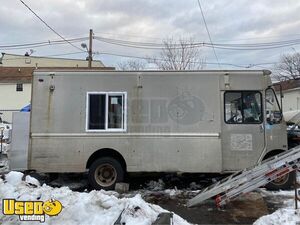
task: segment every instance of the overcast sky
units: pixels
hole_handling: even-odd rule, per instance
[[[129,41],[159,43],[168,38],[176,40],[183,38],[192,38],[197,42],[210,42],[206,31],[197,0],[110,0],[22,0],[54,29],[65,38],[87,37],[90,27],[94,32],[95,36]],[[262,0],[258,1],[242,0],[237,1],[227,0],[200,0],[213,43],[232,44],[253,44],[300,39],[300,0]],[[39,20],[18,0],[2,0],[0,8],[0,46],[7,45],[28,43],[52,40],[60,40],[60,38]],[[228,63],[245,67],[256,64],[277,62],[281,54],[294,52],[299,50],[300,45],[295,44],[285,47],[260,50],[231,50],[215,49],[218,58],[220,63]],[[125,58],[101,54],[106,53],[128,55],[140,57],[151,56],[157,54],[159,50],[149,50],[123,47],[93,40],[93,50],[99,54],[94,55],[94,59],[102,60],[106,66],[116,66],[118,62],[128,60]],[[68,44],[32,48],[34,51],[33,56],[46,56],[80,52],[76,48]],[[201,47],[202,57],[206,60],[208,69],[218,68],[217,61],[212,49],[207,47]],[[31,48],[13,50],[1,47],[0,52],[23,54]],[[86,58],[86,53],[79,53],[70,55],[60,56],[66,58]],[[228,65],[221,65],[221,69],[236,69],[238,68]],[[272,69],[273,64],[262,64],[261,66]],[[81,41],[73,44],[80,48]],[[251,67],[260,70],[262,67]]]

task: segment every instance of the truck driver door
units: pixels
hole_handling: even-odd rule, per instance
[[[223,166],[223,171],[233,171],[238,170],[252,166],[256,163],[265,146],[263,118],[263,108],[262,101],[263,97],[261,91],[225,91],[221,93],[223,101],[222,130],[222,136],[221,134],[222,142]]]

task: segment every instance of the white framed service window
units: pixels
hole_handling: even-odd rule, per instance
[[[111,131],[122,132],[126,131],[127,127],[127,92],[87,92],[86,103],[86,132],[94,132]]]

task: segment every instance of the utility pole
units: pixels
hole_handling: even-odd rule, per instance
[[[94,30],[90,29],[89,36],[89,42],[88,57],[88,68],[91,68],[92,66],[92,43],[93,35],[93,31]]]

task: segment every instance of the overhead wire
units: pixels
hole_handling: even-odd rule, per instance
[[[231,66],[241,68],[250,68],[255,67],[260,65],[275,64],[273,63],[263,63],[253,64],[241,65],[229,63],[215,62],[203,62],[203,64],[214,65],[219,65],[217,64]],[[152,60],[152,58],[148,57],[137,56],[122,54],[117,53],[103,52],[95,52],[95,54],[100,55],[107,55],[121,57],[128,58],[132,58],[146,60]],[[155,60],[162,61],[166,61],[166,59],[160,58],[155,58]],[[197,62],[191,61],[190,63],[194,64],[198,64],[202,62]]]
[[[75,52],[63,53],[59,54],[45,55],[42,57],[53,57],[62,56],[71,55],[82,54],[86,54],[86,52],[79,51],[81,52]]]
[[[272,42],[265,42],[245,44],[239,43],[225,44],[227,43],[217,43],[197,42],[184,44],[180,43],[175,43],[169,48],[180,48],[184,46],[188,48],[197,48],[204,47],[221,49],[226,50],[258,50],[273,49],[287,47],[300,44],[300,39],[296,39],[292,40],[288,40]],[[142,42],[132,41],[117,39],[108,38],[97,36],[94,37],[95,40],[110,44],[126,47],[143,49],[158,50],[164,49],[165,45],[163,43],[147,42]]]
[[[48,46],[58,45],[69,44],[62,40],[55,40],[53,41],[49,40],[48,41],[29,43],[20,44],[4,45],[0,45],[0,49],[3,50],[14,50],[21,49],[36,48]],[[86,40],[88,40],[88,38],[76,38],[72,39],[68,39],[68,41],[72,43],[79,42]],[[84,52],[86,51],[82,51],[82,49],[81,48],[81,51]]]
[[[235,47],[226,47],[216,46],[212,46],[206,45],[206,47],[219,49],[226,50],[230,50],[245,51],[262,50],[274,49],[287,47],[294,46],[300,44],[300,43],[294,44],[296,43],[290,43],[292,44],[287,44],[275,46],[263,47],[252,47],[254,48],[248,47],[249,48],[245,47],[241,47],[243,48],[239,47],[240,48]]]
[[[212,65],[218,65],[218,64],[222,65],[235,67],[242,68],[251,68],[255,67],[266,68],[261,66],[263,65],[273,65],[277,62],[252,63],[241,65],[231,63],[215,62],[203,62],[203,64]],[[138,56],[123,54],[107,52],[94,52],[95,55],[105,55],[121,57],[128,58],[132,58],[146,60],[152,60],[152,58],[150,57],[146,57]],[[48,55],[38,56],[39,57],[52,57],[69,55],[73,55],[87,53],[85,52],[79,51],[81,52],[73,52],[57,54]],[[16,58],[12,58],[2,59],[3,61],[6,60],[18,60],[23,57],[14,57]],[[166,59],[159,58],[155,58],[156,60],[161,61],[166,61]],[[192,61],[191,63],[194,64],[198,64],[202,62],[196,62]]]
[[[205,26],[210,42],[211,43],[214,54],[217,61],[218,63],[219,61],[219,60],[214,47],[210,33],[207,25],[206,20],[204,15],[203,10],[201,6],[200,0],[196,0],[198,1],[198,5],[200,9],[201,13]],[[221,68],[220,64],[219,63],[219,68]]]
[[[250,43],[246,44],[240,43],[230,43],[232,44],[224,43],[209,43],[205,42],[183,43],[175,43],[169,48],[180,48],[183,46],[189,48],[195,48],[206,47],[211,48],[213,47],[218,49],[231,50],[258,50],[273,49],[278,48],[287,47],[300,44],[300,39],[294,39],[292,40],[288,40],[269,42]],[[94,39],[101,42],[125,47],[154,50],[161,50],[165,48],[164,43],[150,42],[143,42],[133,41],[118,39],[107,38],[99,36],[94,36]],[[45,41],[31,43],[15,44],[5,44],[0,45],[0,49],[22,49],[30,47],[41,47],[49,45],[54,45],[64,43],[68,43],[63,40],[55,40],[53,41],[49,40]],[[73,43],[88,40],[88,37],[77,38],[67,39],[68,41]],[[86,52],[81,49],[80,51]]]
[[[28,43],[17,44],[13,44],[7,45],[9,44],[4,45],[0,45],[0,48],[5,47],[15,47],[26,46],[42,44],[49,43],[55,43],[66,42],[63,40],[46,40],[48,41],[43,41]],[[85,40],[89,38],[87,37],[83,37],[79,38],[73,38],[67,40],[71,42],[72,42]]]
[[[84,50],[80,48],[73,44],[65,38],[55,30],[46,22],[36,13],[22,0],[18,0],[31,12],[43,23],[53,32],[63,40],[68,43],[75,48],[81,50],[81,51],[85,52]]]

